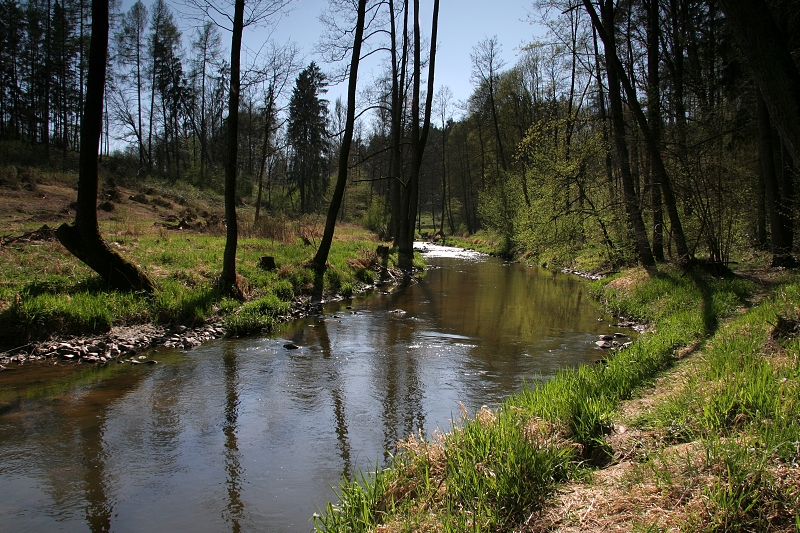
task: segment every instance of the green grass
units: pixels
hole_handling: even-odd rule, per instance
[[[152,295],[119,292],[108,289],[97,275],[67,253],[57,242],[29,245],[10,246],[0,249],[0,334],[2,343],[11,344],[46,338],[53,334],[94,334],[106,331],[113,325],[127,325],[150,322],[166,324],[175,323],[190,325],[203,322],[216,315],[223,317],[230,335],[242,335],[271,330],[279,316],[285,313],[292,298],[317,290],[350,296],[363,284],[372,282],[375,276],[374,251],[377,243],[371,233],[355,228],[346,228],[338,231],[330,253],[329,267],[321,279],[315,278],[314,271],[306,266],[316,250],[298,240],[288,244],[256,237],[240,238],[237,254],[237,270],[244,280],[248,301],[242,305],[223,300],[214,287],[221,265],[224,237],[212,234],[161,231],[116,235],[109,229],[104,230],[112,243],[156,280],[158,290]],[[266,255],[274,256],[278,269],[266,272],[258,266],[259,258]]]
[[[763,531],[800,526],[800,475],[796,469],[800,458],[800,339],[794,335],[768,340],[778,316],[797,318],[800,299],[800,283],[789,283],[781,288],[775,295],[724,326],[705,346],[702,359],[695,365],[680,389],[638,419],[638,425],[660,432],[669,443],[698,442],[704,456],[704,470],[711,479],[703,491],[707,504],[703,514],[683,528],[690,531]]]
[[[562,371],[555,377],[509,398],[498,412],[483,411],[461,423],[449,433],[429,441],[413,437],[401,444],[390,468],[339,487],[340,503],[330,506],[316,520],[317,531],[365,531],[380,524],[388,524],[389,531],[510,531],[541,505],[559,482],[579,476],[609,458],[605,438],[617,406],[671,364],[677,349],[704,340],[715,332],[720,319],[734,315],[752,289],[752,285],[739,279],[719,280],[694,271],[687,274],[668,270],[652,278],[627,272],[632,284],[608,279],[594,284],[595,294],[621,313],[652,323],[653,331],[640,337],[631,347],[610,358],[607,366],[589,365]],[[363,509],[355,516],[342,514],[342,509]]]

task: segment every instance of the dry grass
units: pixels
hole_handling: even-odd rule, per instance
[[[637,268],[627,271],[609,283],[608,287],[616,291],[623,292],[623,293],[628,291],[632,288],[644,282],[649,278],[649,275],[644,268]]]
[[[738,494],[749,489],[756,502],[754,510],[741,512],[757,514],[761,525],[748,531],[797,532],[800,524],[800,464],[775,458],[767,462],[763,469],[750,465],[744,474],[737,470],[736,461],[750,461],[748,449],[752,451],[754,465],[762,436],[737,418],[731,421],[727,435],[676,443],[663,428],[651,430],[627,425],[690,391],[700,405],[707,404],[726,384],[725,380],[707,382],[697,379],[708,358],[696,345],[680,354],[671,372],[661,376],[640,396],[621,405],[611,434],[606,441],[613,451],[614,461],[608,466],[593,473],[590,480],[565,483],[542,509],[532,514],[519,531],[524,533],[557,532],[567,533],[613,531],[739,531],[742,526],[720,502],[719,494]],[[774,368],[797,368],[800,356],[796,349],[786,349],[774,339],[775,329],[765,338],[761,355]],[[726,335],[741,336],[754,334],[749,325],[729,329]],[[618,287],[623,288],[635,282],[635,277],[627,277]],[[797,444],[796,457],[800,457],[800,444]],[[704,349],[714,350],[710,342]]]

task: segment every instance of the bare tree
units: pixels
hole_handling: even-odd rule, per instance
[[[679,262],[683,263],[689,260],[690,256],[678,210],[677,204],[658,144],[646,117],[639,103],[637,95],[630,78],[618,56],[613,38],[609,33],[613,26],[614,0],[601,0],[603,10],[607,12],[603,21],[598,16],[591,0],[583,0],[584,5],[600,38],[603,42],[606,50],[606,60],[609,71],[614,70],[625,91],[628,105],[632,112],[643,135],[654,172],[662,189],[663,199],[671,225],[671,233],[674,239]]]
[[[444,230],[445,212],[451,212],[449,217],[451,232],[455,231],[453,225],[452,215],[449,205],[449,201],[447,182],[447,150],[448,122],[451,119],[453,94],[449,86],[442,86],[435,96],[435,102],[441,123],[442,146],[441,150],[442,154],[441,168],[442,184],[441,213],[440,233],[444,234]]]
[[[431,33],[431,41],[428,65],[427,90],[423,121],[420,126],[421,50],[421,38],[419,0],[414,0],[413,79],[411,121],[411,173],[406,190],[400,228],[400,236],[398,244],[399,266],[404,269],[411,270],[413,263],[413,252],[414,230],[419,200],[419,182],[421,165],[430,127],[430,123],[434,90],[434,83],[436,48],[438,29],[439,0],[434,0]]]
[[[223,256],[222,272],[219,279],[219,286],[222,292],[231,294],[239,298],[244,298],[242,289],[237,282],[235,262],[238,239],[238,231],[235,202],[236,198],[236,182],[238,167],[238,123],[240,92],[240,68],[241,46],[245,0],[235,0],[234,14],[232,32],[231,57],[231,78],[229,92],[229,108],[227,147],[227,159],[225,167],[225,180],[224,201],[226,224],[226,243]]]
[[[472,78],[476,85],[485,85],[487,93],[499,155],[500,165],[503,171],[507,170],[506,159],[500,131],[497,108],[495,100],[497,87],[496,87],[499,75],[505,65],[500,56],[501,46],[496,35],[491,38],[486,38],[478,43],[471,54],[472,68]]]
[[[206,20],[213,20],[222,27],[231,31],[230,83],[228,109],[227,157],[225,167],[224,201],[226,225],[226,242],[223,258],[222,270],[218,285],[222,291],[239,298],[245,297],[238,283],[235,264],[238,239],[238,230],[236,208],[236,185],[238,170],[238,121],[241,80],[241,51],[243,30],[246,26],[261,24],[282,12],[291,0],[234,0],[232,16],[230,12],[230,4],[222,0],[188,0],[189,4],[204,15]]]
[[[346,114],[345,131],[342,140],[340,150],[337,180],[326,220],[326,224],[321,242],[313,261],[314,266],[318,271],[322,271],[326,268],[327,260],[332,242],[336,219],[341,205],[347,179],[349,154],[352,141],[355,119],[357,80],[358,69],[361,56],[361,48],[363,39],[367,0],[358,0],[357,17],[349,72],[348,95]]]

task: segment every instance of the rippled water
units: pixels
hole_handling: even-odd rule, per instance
[[[86,367],[76,370],[59,365],[36,368],[36,380],[27,368],[0,373],[0,531],[226,531],[306,532],[313,528],[309,517],[333,497],[330,487],[343,477],[385,462],[396,441],[419,429],[428,435],[438,427],[446,430],[464,405],[471,413],[563,368],[603,357],[592,341],[611,330],[579,279],[471,254],[456,254],[431,249],[427,260],[433,267],[420,282],[361,301],[343,302],[328,307],[325,314],[288,324],[278,338],[214,340],[186,354],[163,349],[154,354],[160,365]],[[295,351],[283,348],[289,339],[301,347]]]

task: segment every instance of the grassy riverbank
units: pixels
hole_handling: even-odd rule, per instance
[[[108,290],[98,276],[68,253],[54,238],[51,230],[74,217],[70,204],[75,198],[73,173],[29,170],[15,183],[1,188],[6,200],[0,210],[0,221],[5,229],[0,241],[0,345],[9,348],[53,335],[89,335],[107,331],[112,326],[152,323],[194,325],[210,319],[223,319],[228,335],[241,335],[268,330],[289,311],[290,302],[313,291],[350,296],[364,284],[373,283],[379,264],[375,249],[379,243],[375,234],[350,224],[338,227],[329,260],[330,266],[320,280],[306,265],[313,256],[323,228],[323,219],[307,217],[297,220],[265,213],[258,224],[253,224],[253,207],[240,207],[240,237],[237,256],[237,270],[246,285],[247,303],[222,298],[213,285],[219,273],[225,240],[221,196],[184,186],[178,189],[156,184],[123,187],[107,181],[102,187],[101,231],[110,244],[138,264],[155,280],[159,289],[153,296]],[[273,256],[276,268],[267,270],[258,265],[263,256]]]
[[[768,530],[797,527],[800,438],[800,368],[796,331],[769,335],[779,316],[797,320],[800,283],[786,278],[772,294],[750,309],[750,301],[762,288],[755,282],[740,278],[718,279],[698,270],[687,272],[666,270],[654,277],[633,269],[594,285],[597,296],[613,309],[651,323],[651,330],[627,349],[608,358],[607,363],[565,371],[540,386],[511,397],[497,412],[483,411],[465,419],[452,431],[429,440],[413,437],[401,443],[391,467],[360,480],[341,484],[341,502],[329,506],[317,521],[319,531],[538,531],[559,529],[574,515],[562,509],[548,523],[547,516],[562,496],[555,489],[565,483],[591,488],[597,473],[625,461],[636,463],[636,472],[614,503],[642,520],[628,522],[626,529],[661,530],[676,525],[687,530]],[[620,419],[631,399],[662,375],[670,375],[691,359],[694,365],[682,387],[670,387],[659,403],[626,415],[634,427],[660,436],[648,453],[626,458],[619,447]],[[678,507],[688,474],[696,484],[696,498],[685,500],[694,507],[670,523],[661,521],[649,529],[647,501],[632,499],[639,494],[637,484],[649,476],[655,491]],[[662,451],[677,444],[693,442],[684,455]],[[565,531],[587,530],[589,524],[567,525]]]

